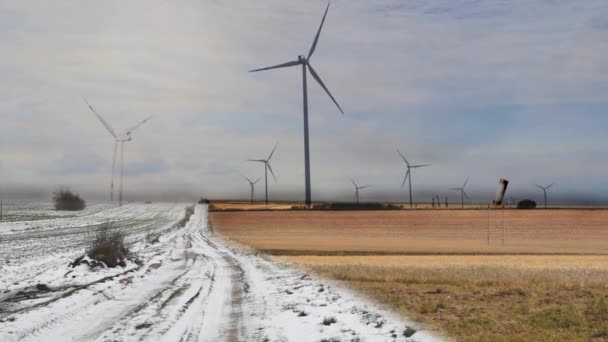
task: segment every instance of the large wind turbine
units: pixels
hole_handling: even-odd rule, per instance
[[[553,186],[555,184],[553,183],[548,186],[544,187],[540,185],[536,184],[537,187],[543,190],[544,196],[544,202],[545,210],[547,207],[547,190]]]
[[[403,187],[404,186],[406,181],[409,177],[409,201],[410,207],[413,207],[412,188],[411,173],[411,169],[424,167],[429,166],[432,164],[411,165],[409,162],[399,150],[397,150],[398,153],[406,164],[406,166],[407,170],[403,181],[401,186]]]
[[[119,206],[122,206],[123,192],[124,159],[124,142],[132,140],[131,134],[136,129],[145,123],[150,120],[151,116],[128,129],[123,134],[116,134],[112,127],[102,118],[88,102],[87,100],[83,98],[84,101],[93,113],[99,120],[107,130],[111,134],[115,141],[112,160],[111,181],[110,199],[113,203],[114,172],[115,168],[117,150],[120,144],[120,174],[119,197]]]
[[[268,67],[252,70],[249,72],[254,72],[273,69],[289,67],[300,65],[302,66],[303,98],[304,139],[305,176],[306,205],[310,207],[311,201],[311,191],[309,149],[308,109],[307,84],[307,68],[312,76],[329,96],[342,114],[344,113],[340,106],[334,98],[310,63],[310,59],[314,52],[330,5],[329,2],[323,16],[322,20],[307,56],[299,55],[297,60],[284,63]]]
[[[359,191],[360,189],[364,189],[369,187],[368,185],[362,186],[358,186],[356,182],[352,179],[351,180],[352,184],[354,185],[355,189],[356,201],[358,205],[359,203]]]
[[[470,199],[466,193],[464,189],[468,183],[470,177],[468,177],[464,183],[462,187],[458,188],[451,188],[450,190],[460,191],[461,193],[461,198],[462,208],[464,208],[464,198]]]
[[[253,203],[254,199],[254,185],[260,181],[262,179],[260,178],[259,178],[255,181],[253,181],[247,177],[242,175],[241,176],[250,184],[251,192],[251,198],[250,202]]]
[[[276,178],[270,165],[270,160],[274,153],[277,146],[277,144],[275,144],[275,145],[269,156],[265,159],[249,159],[249,161],[255,162],[259,162],[264,163],[265,173],[265,203],[268,204],[268,182],[267,175],[269,170],[276,184]]]

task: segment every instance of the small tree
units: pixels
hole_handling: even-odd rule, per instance
[[[69,189],[61,189],[53,194],[53,199],[54,205],[56,210],[61,210],[74,211],[83,210],[86,206],[86,202],[81,198],[79,194],[71,192]]]

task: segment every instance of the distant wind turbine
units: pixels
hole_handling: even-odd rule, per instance
[[[315,51],[324,22],[329,8],[330,3],[329,2],[323,16],[322,20],[307,56],[299,55],[297,60],[284,63],[268,67],[252,70],[249,72],[254,72],[302,65],[303,95],[303,107],[304,129],[304,139],[305,179],[306,205],[311,206],[311,182],[310,169],[309,146],[308,110],[307,81],[307,68],[311,75],[319,84],[338,108],[343,115],[344,113],[340,106],[323,82],[310,63],[310,59]]]
[[[250,184],[251,192],[251,197],[250,202],[253,203],[254,201],[254,188],[255,184],[259,182],[262,179],[260,178],[259,178],[255,181],[253,181],[247,177],[243,175],[240,175]]]
[[[360,189],[364,189],[369,187],[368,185],[362,186],[358,186],[356,182],[352,179],[351,180],[352,184],[354,185],[355,189],[356,201],[358,205],[359,203],[359,191]]]
[[[432,164],[411,165],[409,162],[399,150],[397,150],[398,153],[406,164],[407,171],[406,172],[405,176],[401,185],[402,187],[404,186],[406,181],[409,177],[409,202],[411,208],[413,206],[412,189],[411,173],[411,169],[424,167],[429,166]]]
[[[547,190],[553,186],[555,184],[553,183],[548,186],[544,187],[540,185],[536,184],[536,186],[542,190],[544,194],[544,205],[546,209],[547,207]]]
[[[462,187],[458,188],[451,188],[450,190],[460,191],[461,193],[461,198],[462,208],[464,208],[464,198],[470,199],[464,190],[470,178],[471,177],[467,178]]]
[[[265,177],[264,175],[265,181],[265,203],[268,204],[268,180],[267,175],[269,170],[276,184],[276,178],[270,164],[270,160],[272,157],[274,153],[277,146],[276,142],[275,145],[270,154],[266,159],[249,159],[249,161],[253,162],[257,162],[264,163]]]
[[[128,129],[123,134],[116,134],[112,127],[104,120],[88,102],[84,97],[84,101],[93,113],[99,120],[109,133],[111,134],[115,141],[112,160],[110,199],[113,203],[114,173],[115,169],[117,149],[120,144],[120,175],[119,198],[119,206],[122,206],[123,194],[123,186],[124,164],[124,142],[131,141],[132,139],[131,135],[133,131],[151,119],[151,116]]]

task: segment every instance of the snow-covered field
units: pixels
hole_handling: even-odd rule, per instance
[[[0,341],[324,341],[431,341],[439,338],[418,329],[415,323],[406,321],[336,285],[241,247],[233,245],[214,234],[207,225],[207,206],[199,205],[184,228],[177,224],[184,216],[185,204],[130,204],[119,208],[101,207],[80,216],[0,223]],[[67,265],[79,255],[98,229],[108,221],[123,229],[141,261],[140,265],[131,262],[124,268],[89,271],[86,266],[72,268]],[[148,229],[162,234],[159,244],[146,244],[143,237]],[[419,330],[407,339],[403,334],[407,326]],[[193,252],[198,257],[186,259],[186,250]]]

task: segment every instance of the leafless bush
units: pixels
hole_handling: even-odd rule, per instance
[[[103,265],[112,268],[119,266],[124,267],[126,266],[125,260],[130,256],[130,252],[125,240],[126,236],[124,232],[118,229],[112,229],[110,224],[108,221],[97,233],[85,255],[78,258],[72,263],[72,267],[85,263],[94,268]]]
[[[63,210],[74,211],[83,210],[86,206],[86,202],[81,198],[79,194],[71,192],[69,189],[61,189],[53,194],[53,199],[54,205],[56,210]]]

